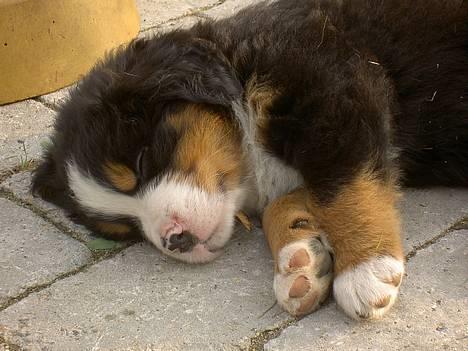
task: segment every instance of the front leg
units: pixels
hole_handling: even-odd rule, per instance
[[[316,216],[320,226],[325,232],[334,252],[335,258],[334,270],[335,276],[333,288],[335,300],[348,315],[357,319],[370,319],[382,317],[391,307],[395,302],[404,272],[404,258],[400,236],[400,225],[399,216],[395,206],[398,195],[395,185],[391,180],[380,179],[369,173],[363,172],[349,184],[344,186],[331,203],[324,206],[319,205],[311,196],[308,205],[309,210]]]
[[[334,296],[338,304],[349,315],[354,318],[378,318],[388,311],[395,301],[404,271],[404,260],[400,238],[399,217],[395,207],[397,192],[391,181],[379,180],[364,172],[343,188],[330,203],[322,204],[303,188],[274,201],[265,211],[263,222],[265,232],[276,263],[275,290],[279,302],[286,310],[295,315],[310,313],[318,307],[318,302],[326,296],[326,283],[331,277],[331,273],[321,278],[306,279],[308,284],[300,284],[301,269],[295,269],[296,265],[302,268],[303,262],[307,262],[306,269],[311,269],[310,261],[314,262],[315,267],[326,266],[323,251],[319,250],[320,254],[315,261],[315,251],[309,247],[324,247],[319,240],[320,229],[326,234],[327,240],[334,252]],[[313,305],[309,300],[303,301],[303,296],[298,299],[290,296],[300,285],[321,293]]]
[[[321,241],[321,234],[317,227],[315,219],[306,207],[307,193],[302,189],[277,199],[265,209],[263,217],[263,228],[271,249],[275,264],[274,289],[278,303],[286,310],[293,315],[299,316],[307,314],[317,309],[328,296],[333,276],[332,268],[332,260],[330,254]]]

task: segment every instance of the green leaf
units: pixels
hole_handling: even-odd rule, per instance
[[[109,250],[119,248],[123,246],[124,245],[120,242],[100,238],[89,241],[86,244],[90,250],[94,251],[103,250]]]

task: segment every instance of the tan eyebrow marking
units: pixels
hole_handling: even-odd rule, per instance
[[[211,111],[202,105],[189,105],[177,113],[170,116],[168,122],[177,130],[181,131],[181,136],[174,154],[174,167],[186,175],[190,175],[198,186],[211,193],[219,191],[221,187],[234,188],[239,181],[242,171],[242,154],[239,150],[240,144],[240,135],[233,125],[216,112]]]

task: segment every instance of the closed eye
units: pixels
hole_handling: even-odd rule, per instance
[[[143,147],[138,155],[136,164],[138,176],[139,179],[143,178],[145,170],[145,155],[148,150],[148,147]]]

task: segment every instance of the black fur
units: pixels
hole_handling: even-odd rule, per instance
[[[300,170],[318,194],[333,192],[340,183],[344,183],[366,163],[371,162],[378,171],[387,171],[389,148],[401,149],[401,153],[397,164],[403,172],[403,182],[414,186],[439,184],[461,186],[468,186],[468,6],[466,2],[453,0],[413,1],[390,0],[322,1],[299,0],[295,1],[280,1],[271,6],[260,5],[242,12],[235,17],[218,23],[201,25],[196,28],[202,37],[208,37],[217,44],[233,64],[243,85],[254,73],[284,92],[271,110],[272,120],[269,125],[268,136],[269,147],[273,153]]]
[[[201,40],[186,32],[173,32],[158,40],[136,40],[127,47],[111,53],[88,74],[70,94],[70,98],[62,108],[56,121],[52,144],[44,157],[44,161],[35,171],[32,187],[33,193],[66,209],[73,219],[96,230],[93,225],[94,220],[75,202],[67,184],[66,163],[73,159],[81,169],[86,170],[105,185],[110,186],[102,173],[102,166],[107,159],[130,166],[138,175],[140,181],[134,193],[147,181],[156,177],[169,167],[173,151],[178,139],[176,132],[165,121],[166,116],[181,106],[181,102],[187,101],[214,105],[218,109],[226,110],[232,100],[241,97],[241,88],[238,82],[229,78],[234,75],[210,42]],[[144,154],[144,164],[152,164],[140,172],[137,163],[138,155],[144,147],[149,149]],[[113,222],[119,220],[128,223],[127,219],[112,218]]]
[[[33,191],[76,214],[81,212],[69,194],[64,166],[70,158],[99,179],[103,178],[101,165],[109,156],[139,170],[135,160],[143,147],[149,147],[148,162],[159,166],[145,174],[138,174],[142,181],[154,177],[169,166],[171,153],[177,141],[177,135],[165,121],[165,116],[185,101],[208,104],[224,111],[227,118],[234,118],[230,103],[243,97],[245,86],[253,76],[280,92],[269,110],[270,119],[265,131],[265,146],[273,154],[300,171],[310,187],[320,198],[329,199],[359,171],[367,167],[379,177],[391,177],[396,167],[401,170],[404,183],[415,186],[438,184],[460,186],[468,186],[468,6],[464,0],[282,0],[272,4],[266,3],[251,7],[228,19],[202,22],[187,30],[181,30],[135,41],[125,49],[117,50],[98,64],[73,92],[58,117],[52,146],[33,178]]]

